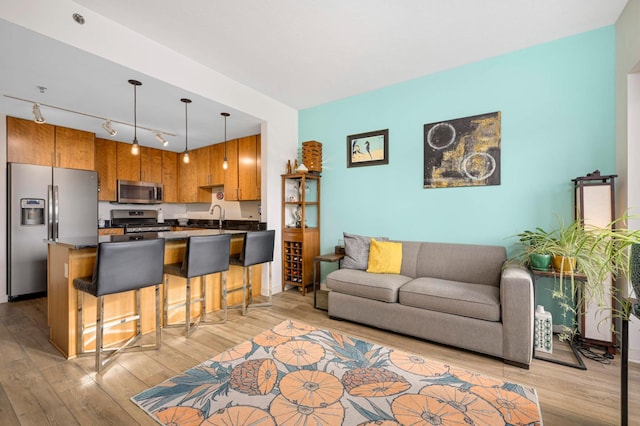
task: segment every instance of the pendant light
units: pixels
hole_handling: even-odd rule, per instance
[[[186,98],[182,98],[181,100],[185,105],[185,150],[183,156],[183,162],[186,164],[190,163],[189,162],[188,145],[188,115],[187,108],[188,104],[192,102],[190,99]]]
[[[131,149],[131,153],[134,155],[138,155],[139,151],[139,147],[137,137],[137,96],[136,98],[137,92],[137,87],[143,84],[139,81],[131,79],[127,81],[134,87],[134,136],[133,143]]]
[[[230,115],[230,114],[226,112],[220,113],[222,114],[220,115],[224,117],[224,158],[222,168],[223,166],[223,170],[227,170],[228,168],[228,164],[226,152],[227,138],[227,119]]]

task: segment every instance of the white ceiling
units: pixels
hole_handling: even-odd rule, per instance
[[[75,0],[78,4],[139,33],[233,79],[296,109],[303,109],[498,55],[615,23],[628,0],[270,0],[191,0],[187,2],[164,0]],[[195,100],[189,107],[189,148],[224,140],[220,112],[229,110],[228,138],[260,132],[260,122],[255,118],[171,86],[4,21],[0,20],[1,93],[31,99],[122,121],[133,122],[133,91],[127,80],[134,77],[144,83],[138,90],[138,124],[174,133],[177,137],[167,137],[174,152],[184,149],[184,105],[178,101],[182,96]],[[42,108],[49,122],[93,131],[105,138],[95,121]],[[0,108],[7,114],[31,118],[31,105],[1,97]],[[152,133],[138,132],[142,145],[157,146]],[[123,127],[116,140],[131,141],[131,132]],[[40,85],[48,87],[44,95],[35,88]],[[69,16],[69,25],[76,25]]]

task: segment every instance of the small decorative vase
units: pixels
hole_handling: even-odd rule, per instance
[[[552,325],[552,313],[545,311],[543,305],[538,305],[535,312],[534,319],[534,350],[547,353],[552,353],[552,344],[553,340]]]
[[[552,257],[548,254],[543,254],[533,253],[529,255],[529,260],[530,268],[534,270],[545,271],[549,269],[551,262]]]

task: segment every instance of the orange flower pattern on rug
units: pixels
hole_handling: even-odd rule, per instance
[[[305,324],[288,320],[185,372],[130,398],[160,424],[179,426],[222,425],[357,425],[361,426],[426,425],[471,425],[480,426],[513,425],[541,426],[542,422],[535,389],[477,373]]]

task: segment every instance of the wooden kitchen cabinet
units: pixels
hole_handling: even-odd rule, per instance
[[[116,201],[116,142],[111,140],[95,138],[95,169],[98,174],[98,201]]]
[[[98,234],[99,236],[112,235],[124,235],[124,228],[99,228],[98,230]]]
[[[46,124],[38,124],[30,120],[7,117],[7,161],[12,162],[79,169],[94,170],[94,141],[95,137],[94,133]]]
[[[259,153],[260,135],[253,135],[227,142],[227,149],[228,168],[225,172],[224,186],[225,192],[225,199],[239,201],[260,200],[260,182]]]
[[[134,156],[131,152],[131,144],[127,143],[117,142],[116,166],[116,175],[118,180],[140,181],[140,154]]]
[[[179,201],[178,194],[178,183],[179,179],[178,166],[178,154],[174,152],[162,150],[162,180],[164,195],[164,202],[171,203],[176,203]]]
[[[64,127],[55,126],[55,161],[54,165],[58,167],[88,170],[95,170],[95,134],[90,132],[83,131]]]
[[[256,137],[256,192],[256,200],[261,200],[261,136],[259,133]]]
[[[145,182],[162,183],[162,150],[141,146],[139,155],[140,161],[140,175],[139,180]]]
[[[179,187],[178,192],[179,202],[184,203],[193,203],[198,201],[197,195],[198,191],[197,180],[197,169],[198,155],[197,150],[189,152],[190,163],[184,163],[182,153],[178,154],[179,172]]]
[[[238,139],[226,141],[226,151],[228,168],[224,172],[224,196],[227,201],[235,201],[239,200],[238,191],[239,193],[238,182]]]
[[[196,168],[197,181],[196,198],[196,202],[211,203],[211,175],[210,171],[209,146],[197,149],[191,151],[194,153],[196,161],[192,166]]]
[[[256,135],[252,135],[238,139],[238,176],[239,200],[259,200],[257,166],[257,139]]]
[[[53,157],[55,149],[55,126],[48,124],[38,124],[30,120],[21,119],[8,116],[6,120],[7,126],[7,162],[11,162],[49,166],[53,166]]]
[[[224,186],[224,176],[225,176],[223,167],[224,155],[224,143],[220,143],[209,146],[209,156],[210,184],[213,186]]]
[[[131,154],[131,143],[117,143],[117,179],[122,180],[140,181],[149,182],[161,183],[162,179],[162,151],[158,149],[141,146],[138,155]]]

